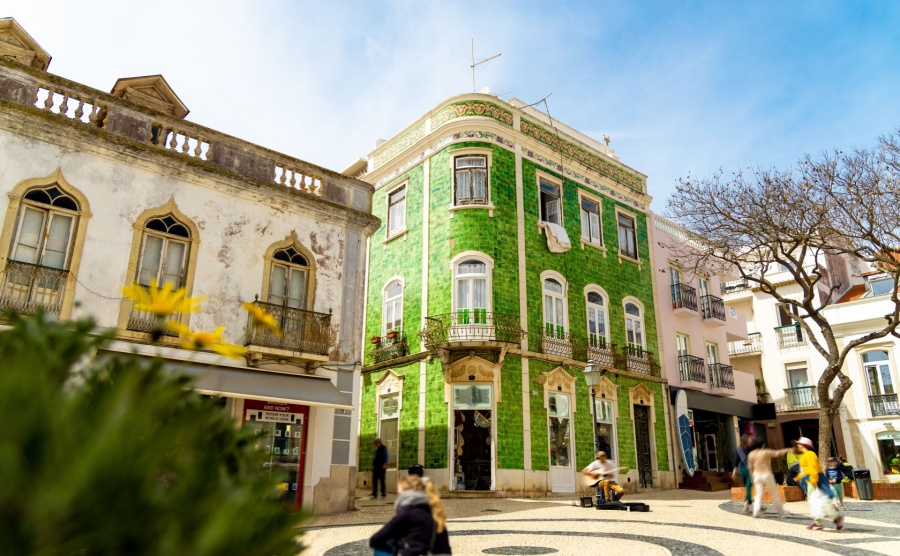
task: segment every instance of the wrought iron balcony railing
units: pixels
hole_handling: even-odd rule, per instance
[[[785,411],[792,411],[820,408],[816,386],[804,386],[784,389],[785,397]]]
[[[10,311],[27,314],[33,314],[41,307],[48,315],[59,316],[61,309],[69,272],[63,270],[15,261],[9,261],[0,276],[0,311]]]
[[[540,349],[542,353],[570,359],[576,359],[581,360],[586,359],[586,354],[582,344],[580,344],[578,337],[565,331],[560,327],[546,325],[542,332]]]
[[[733,369],[730,365],[719,363],[709,364],[710,384],[711,388],[721,388],[733,390],[735,387]]]
[[[673,309],[689,309],[695,311],[697,310],[697,294],[696,289],[686,284],[680,283],[671,286],[671,296]]]
[[[514,344],[520,343],[525,336],[518,315],[490,312],[483,309],[473,309],[438,315],[430,316],[425,318],[425,327],[419,335],[426,347],[458,342],[492,342]]]
[[[900,403],[898,403],[898,394],[885,394],[883,395],[875,395],[869,396],[870,406],[873,417],[897,415],[900,415]]]
[[[660,376],[660,367],[654,358],[654,354],[645,350],[640,346],[630,344],[625,347],[623,352],[617,352],[618,368],[635,373],[658,377]]]
[[[726,319],[724,303],[721,298],[711,295],[707,295],[700,298],[701,314],[703,319],[716,319],[724,322]]]
[[[280,337],[263,327],[253,326],[252,320],[248,325],[246,345],[260,346],[319,355],[327,355],[330,347],[331,327],[331,314],[326,314],[262,302],[255,299],[254,304],[271,314],[279,325],[282,333]]]
[[[746,279],[741,279],[725,282],[720,282],[720,290],[722,295],[750,289],[750,286]]]
[[[729,357],[734,357],[754,355],[762,353],[762,340],[761,333],[749,333],[747,340],[735,341],[728,342]]]
[[[791,324],[791,325],[776,327],[775,330],[779,348],[804,345],[806,342],[802,327],[798,324]]]
[[[615,367],[616,357],[616,345],[607,343],[606,338],[594,334],[590,334],[586,340],[586,362],[595,364],[601,367],[611,368]]]
[[[678,363],[680,378],[682,382],[697,382],[706,384],[707,380],[704,361],[702,358],[690,355],[680,355],[678,358]]]
[[[176,314],[163,318],[150,312],[140,311],[132,308],[126,326],[126,330],[148,333],[153,335],[155,339],[160,336],[178,337],[178,333],[164,324],[167,320],[174,321],[181,321],[181,314]]]
[[[409,354],[409,349],[405,332],[401,330],[390,331],[385,337],[376,337],[371,339],[372,346],[367,355],[369,363],[376,364],[403,357]]]

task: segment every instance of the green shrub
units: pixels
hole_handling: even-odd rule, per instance
[[[283,478],[262,473],[260,455],[254,452],[248,431],[239,430],[220,408],[189,389],[186,379],[170,375],[159,360],[148,364],[133,357],[102,350],[110,337],[95,334],[92,321],[57,323],[44,318],[9,316],[12,327],[0,333],[0,507],[0,555],[128,555],[203,556],[294,555],[301,549],[297,541],[299,516],[280,503],[275,485]]]

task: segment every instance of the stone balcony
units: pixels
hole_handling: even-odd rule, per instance
[[[760,333],[750,333],[746,340],[732,341],[728,342],[729,357],[732,358],[758,355],[762,354],[763,348],[762,337]]]
[[[373,227],[378,221],[371,214],[372,185],[287,155],[276,152],[180,118],[188,112],[182,107],[140,101],[147,96],[135,93],[128,83],[148,78],[131,78],[118,81],[113,95],[5,58],[0,58],[0,112],[20,122],[27,116],[36,128],[52,122],[53,133],[70,135],[73,139],[106,146],[114,151],[135,150],[169,159],[171,164],[199,173],[216,172],[219,178],[251,190],[303,197],[313,204],[317,199],[350,211],[351,217],[362,226]],[[152,76],[157,80],[150,84],[163,92],[159,96],[174,96],[160,76]]]

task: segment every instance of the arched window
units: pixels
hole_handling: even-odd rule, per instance
[[[587,291],[586,298],[587,324],[589,346],[602,349],[606,348],[608,341],[608,335],[606,302],[603,296],[597,291]]]
[[[184,286],[189,251],[190,233],[188,226],[176,219],[172,213],[164,216],[153,218],[147,221],[144,227],[142,246],[137,268],[136,282],[146,286],[155,280],[159,285],[170,284],[176,289]]]
[[[403,283],[399,280],[394,280],[387,285],[383,292],[383,336],[392,330],[398,330],[402,328],[403,318]]]
[[[545,278],[543,282],[543,297],[544,301],[543,305],[545,328],[545,335],[558,338],[564,338],[566,331],[566,305],[565,288],[561,282],[554,278]]]
[[[6,219],[0,232],[8,257],[0,257],[0,312],[8,310],[20,313],[32,313],[41,307],[47,314],[66,317],[74,301],[74,278],[68,271],[77,268],[87,220],[90,215],[86,199],[66,182],[58,170],[52,176],[28,180],[16,186],[10,193]]]
[[[644,326],[643,317],[641,308],[636,304],[632,302],[626,302],[624,306],[625,312],[626,338],[628,346],[641,349],[645,349]]]
[[[486,324],[490,305],[491,288],[490,277],[490,265],[485,261],[473,258],[463,260],[455,265],[454,272],[454,308],[457,315],[457,324]]]
[[[306,257],[294,246],[290,245],[286,247],[275,250],[272,256],[270,279],[268,294],[268,303],[291,308],[306,309],[307,307],[310,266]]]
[[[870,395],[877,396],[895,394],[896,390],[893,382],[889,357],[887,351],[879,350],[864,353],[862,357],[866,376],[869,385]]]
[[[11,252],[10,260],[55,269],[64,270],[68,269],[69,258],[78,216],[79,208],[77,200],[64,193],[56,184],[48,187],[31,189],[24,194],[18,220],[19,224]]]

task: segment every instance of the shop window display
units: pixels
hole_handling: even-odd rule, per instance
[[[279,488],[282,492],[282,501],[288,504],[299,506],[301,502],[301,497],[305,439],[308,407],[287,404],[263,402],[248,399],[245,403],[245,426],[255,431],[255,448],[266,455],[263,467],[266,472],[282,474],[283,481],[279,483]]]

